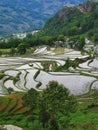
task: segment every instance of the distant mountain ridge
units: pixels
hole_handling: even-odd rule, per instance
[[[15,33],[38,28],[41,28],[46,20],[51,16],[55,14],[60,8],[66,4],[69,5],[76,5],[85,1],[86,0],[13,0],[1,0],[0,3],[0,35]]]

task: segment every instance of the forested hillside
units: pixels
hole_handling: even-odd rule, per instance
[[[90,38],[96,42],[97,40],[98,42],[98,3],[87,1],[89,2],[87,2],[82,5],[81,3],[79,6],[73,7],[68,7],[66,6],[61,9],[56,15],[48,20],[45,25],[42,31],[41,30],[41,35],[49,35],[54,36],[63,34],[63,35],[67,36],[82,35],[80,34],[86,35]]]
[[[1,0],[0,3],[0,35],[19,32],[24,31],[41,28],[46,20],[55,13],[63,6],[66,4],[69,6],[72,5],[76,5],[86,0],[13,0]]]

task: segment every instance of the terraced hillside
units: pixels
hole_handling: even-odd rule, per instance
[[[96,57],[89,57],[89,55],[82,55],[81,52],[72,50],[65,52],[64,48],[63,47],[63,52],[62,54],[56,53],[56,49],[52,47],[51,51],[47,51],[47,47],[45,47],[35,50],[32,56],[28,58],[27,56],[26,58],[18,57],[0,58],[0,94],[3,95],[16,92],[25,92],[32,88],[36,89],[36,90],[40,91],[45,88],[49,81],[54,80],[55,80],[67,87],[70,91],[71,93],[76,94],[80,94],[88,92],[90,89],[94,88],[98,89],[98,58]]]
[[[2,127],[2,130],[12,130],[10,129],[17,130],[24,130],[21,128],[16,126],[18,126],[25,127],[28,119],[28,114],[29,116],[31,112],[29,107],[24,106],[22,98],[23,94],[24,93],[14,93],[16,94],[12,94],[5,96],[0,96],[0,130],[1,130]],[[30,125],[29,122],[28,125]],[[13,124],[15,125],[12,125]]]
[[[97,55],[94,54],[94,51],[90,52],[83,54],[82,55],[80,51],[71,50],[73,49],[59,48],[53,48],[41,47],[37,48],[34,52],[30,57],[0,57],[0,123],[1,125],[10,124],[14,125],[19,126],[25,130],[32,130],[32,126],[36,125],[37,124],[32,122],[32,112],[30,108],[28,106],[24,105],[22,98],[24,96],[24,92],[26,92],[30,89],[33,88],[37,90],[37,91],[41,91],[45,88],[49,81],[55,80],[62,84],[69,89],[72,94],[76,95],[78,105],[78,109],[75,113],[71,114],[71,124],[72,130],[76,129],[80,129],[95,130],[98,128],[98,113],[97,115],[98,107],[98,91],[95,90],[98,89],[98,59]]]
[[[11,94],[7,96],[3,97],[0,97],[0,106],[1,104],[0,111],[0,115],[2,112],[2,115],[6,115],[6,114],[10,116],[10,115],[14,114],[25,113],[29,111],[29,108],[28,107],[24,107],[23,104],[22,98],[21,98],[23,94],[19,93],[15,94]]]
[[[32,130],[32,126],[34,126],[33,122],[32,124],[31,112],[29,108],[23,105],[22,96],[25,94],[21,93],[15,93],[17,94],[12,94],[2,97],[0,97],[0,129],[2,125],[2,127],[5,127],[6,125],[7,130],[13,129],[18,130]],[[78,110],[75,113],[71,114],[71,130],[78,129],[83,130],[81,129],[86,128],[88,130],[96,130],[98,127],[98,112],[97,114],[98,108],[98,103],[97,105],[98,99],[98,91],[94,90],[89,94],[85,94],[77,97],[78,106]],[[16,127],[16,126],[20,126],[21,127]],[[13,125],[11,125],[12,123]],[[14,127],[12,126],[14,125]]]

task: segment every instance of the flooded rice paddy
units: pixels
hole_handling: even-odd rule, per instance
[[[82,63],[78,63],[80,64],[76,67],[74,69],[73,67],[69,67],[68,69],[63,68],[66,63],[66,61],[68,58],[74,60],[77,58],[83,59],[84,58],[89,56],[87,55],[82,55],[81,52],[72,50],[63,51],[67,49],[63,49],[62,54],[60,52],[60,48],[58,54],[56,49],[55,51],[55,48],[52,48],[51,51],[47,51],[46,47],[44,48],[35,50],[35,52],[29,57],[14,57],[0,58],[0,95],[5,95],[9,93],[9,89],[11,89],[11,92],[27,91],[32,88],[33,88],[39,91],[43,90],[45,88],[49,81],[57,81],[61,84],[62,84],[69,89],[72,94],[82,94],[88,92],[90,88],[94,89],[98,89],[98,58],[90,59],[88,59]],[[59,69],[55,69],[59,67],[63,69],[57,70]],[[37,87],[39,83],[41,84],[39,85],[41,86]]]

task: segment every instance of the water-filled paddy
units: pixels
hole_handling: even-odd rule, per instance
[[[41,88],[40,86],[41,89],[45,88],[48,83],[48,82],[54,80],[52,81],[57,81],[61,84],[62,84],[67,87],[70,91],[70,92],[74,94],[78,94],[83,93],[88,91],[90,84],[96,79],[92,77],[91,77],[76,75],[71,75],[73,74],[69,75],[70,74],[66,75],[68,74],[64,75],[51,75],[43,71],[41,71],[37,78],[37,81],[40,81],[42,84]]]
[[[98,60],[96,59],[95,59],[88,65],[92,67],[98,68]]]
[[[31,88],[38,89],[36,90],[44,89],[48,83],[48,82],[53,80],[57,81],[65,86],[69,89],[71,93],[76,94],[86,93],[89,89],[89,87],[96,88],[98,88],[98,78],[98,62],[97,58],[93,60],[88,60],[81,63],[75,68],[77,69],[71,68],[71,72],[70,69],[66,70],[63,69],[63,72],[61,68],[61,70],[57,72],[54,72],[54,68],[57,67],[61,67],[65,65],[66,63],[66,59],[69,58],[74,60],[76,56],[77,57],[79,58],[82,57],[82,58],[87,57],[87,55],[83,55],[78,51],[73,51],[67,50],[67,54],[64,50],[62,54],[56,52],[56,54],[51,52],[51,54],[47,53],[47,50],[45,50],[46,48],[43,49],[39,51],[43,55],[38,55],[38,51],[33,55],[33,54],[29,57],[14,57],[0,58],[0,76],[1,74],[0,81],[0,94],[6,94],[8,88],[12,87],[14,91],[26,91]],[[37,88],[36,87],[39,82],[41,83],[41,87]],[[36,74],[40,69],[40,74],[39,72],[36,76]],[[2,78],[2,74],[5,74],[4,78],[3,76]],[[43,53],[41,52],[44,51]],[[82,76],[81,74],[82,71]]]

